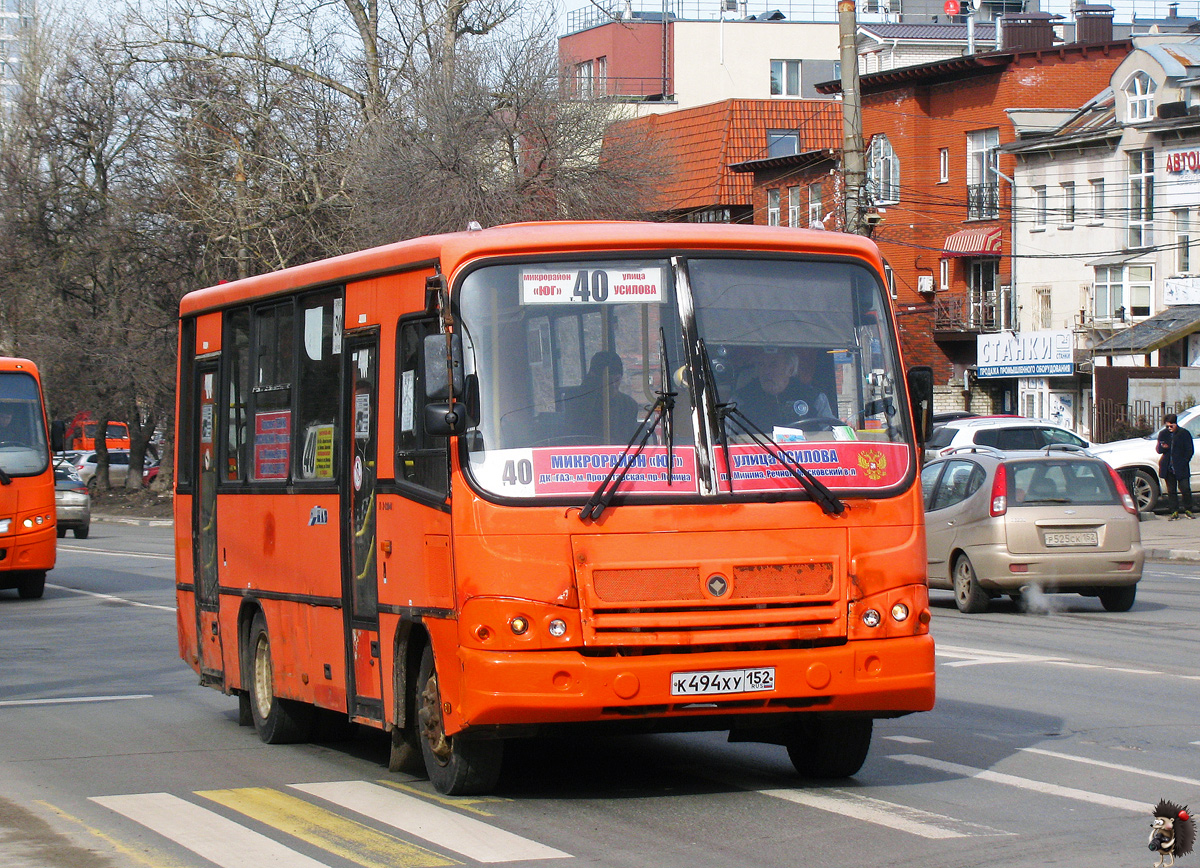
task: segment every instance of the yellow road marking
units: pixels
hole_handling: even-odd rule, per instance
[[[512,800],[495,797],[490,797],[475,799],[456,797],[452,798],[443,796],[401,783],[384,779],[376,781],[381,785],[406,792],[429,801],[433,801],[448,806],[472,812],[481,816],[491,817],[496,815],[474,806],[480,804],[501,802]]]
[[[197,795],[215,802],[269,826],[366,868],[436,868],[461,864],[448,858],[334,813],[296,797],[268,788],[241,788],[196,792]]]

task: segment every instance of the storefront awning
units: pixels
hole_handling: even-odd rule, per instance
[[[1125,329],[1119,331],[1094,347],[1094,355],[1134,355],[1148,353],[1166,346],[1200,330],[1200,305],[1177,305]]]
[[[942,258],[963,257],[999,257],[1001,253],[1001,228],[996,226],[966,229],[952,234],[945,239]]]

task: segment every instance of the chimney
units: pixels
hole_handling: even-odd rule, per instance
[[[1076,43],[1095,44],[1113,41],[1113,27],[1114,7],[1106,5],[1081,5],[1075,9],[1076,27]]]
[[[1029,12],[1025,13],[1005,15],[1002,26],[1003,42],[999,49],[1005,51],[1024,51],[1050,49],[1053,45],[1054,37],[1053,21],[1061,19],[1061,16],[1046,12]]]

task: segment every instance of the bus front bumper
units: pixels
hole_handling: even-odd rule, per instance
[[[805,649],[610,657],[587,657],[574,651],[492,652],[460,647],[457,707],[446,721],[448,733],[470,728],[597,722],[652,718],[688,729],[704,729],[702,717],[722,718],[806,712],[850,713],[884,717],[932,709],[935,699],[933,638],[927,635],[852,642],[840,646]],[[680,694],[681,684],[706,684],[696,673],[735,673],[773,668],[773,689],[730,693]],[[738,682],[727,675],[714,679],[727,686]],[[711,729],[728,728],[714,719]]]

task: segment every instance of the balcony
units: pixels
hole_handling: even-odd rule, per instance
[[[968,339],[979,333],[990,333],[1014,328],[1015,320],[1011,287],[1006,285],[990,291],[971,291],[970,296],[940,297],[936,299],[934,309],[934,330],[941,339]]]
[[[968,207],[968,219],[980,219],[995,218],[999,216],[999,186],[997,182],[988,184],[980,184],[968,185],[967,189]]]

